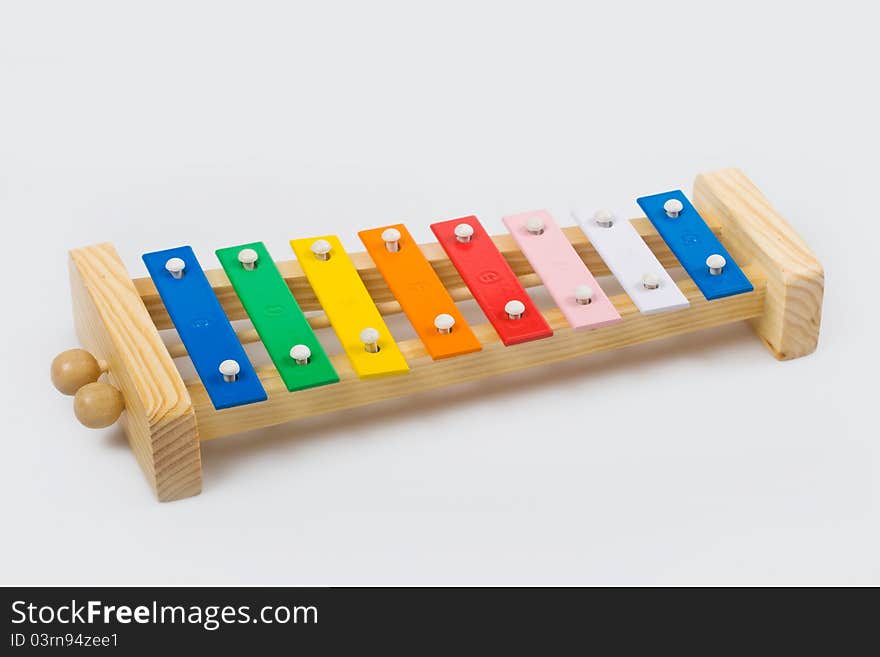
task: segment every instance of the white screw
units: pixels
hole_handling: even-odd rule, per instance
[[[591,303],[593,295],[593,289],[588,285],[584,284],[576,287],[575,292],[575,298],[577,303],[581,305],[587,305]]]
[[[510,300],[505,305],[504,309],[510,319],[517,320],[521,319],[525,311],[525,307],[524,303],[518,300]]]
[[[668,199],[664,204],[663,208],[669,218],[678,218],[683,209],[683,205],[681,201],[677,199]]]
[[[709,269],[709,273],[712,275],[717,275],[721,274],[726,262],[725,258],[719,254],[711,254],[706,261],[706,265]]]
[[[545,227],[545,222],[539,217],[532,217],[527,220],[525,225],[528,232],[534,235],[539,235],[543,234]]]
[[[470,242],[474,233],[474,228],[468,224],[462,223],[455,226],[454,233],[458,241],[464,243]]]
[[[255,268],[258,258],[257,252],[253,249],[249,248],[244,248],[238,254],[238,260],[246,270],[250,271]]]
[[[298,344],[290,349],[290,357],[299,365],[306,365],[310,362],[311,352],[310,348],[307,346],[302,344]]]
[[[400,248],[399,240],[401,239],[401,234],[399,230],[392,228],[388,228],[382,232],[381,237],[385,243],[386,249],[390,252],[397,252]]]
[[[225,382],[235,382],[240,372],[240,367],[237,361],[231,359],[227,359],[220,363],[219,370],[223,377]]]
[[[659,288],[661,280],[659,276],[653,273],[648,273],[643,276],[642,281],[643,286],[647,289],[651,290]]]
[[[434,325],[440,334],[447,334],[451,333],[456,320],[451,315],[443,313],[436,316],[434,320]]]
[[[364,328],[360,334],[360,339],[364,344],[366,351],[370,353],[376,353],[380,350],[378,342],[380,336],[379,331],[373,328]]]
[[[175,257],[168,260],[165,265],[166,270],[176,279],[182,278],[185,267],[185,263],[183,259]]]
[[[319,239],[314,242],[310,247],[312,252],[316,257],[318,259],[324,261],[329,260],[330,257],[331,245],[327,240]]]
[[[614,221],[613,213],[609,210],[605,209],[602,209],[597,211],[594,215],[594,220],[599,227],[608,228],[612,226]]]

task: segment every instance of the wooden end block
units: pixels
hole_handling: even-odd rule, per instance
[[[70,275],[76,331],[82,344],[99,360],[106,363],[108,379],[122,393],[125,410],[120,418],[132,450],[160,501],[170,501],[198,494],[202,486],[200,447],[195,415],[189,393],[123,263],[111,244],[103,244],[70,251]]]
[[[763,315],[752,320],[753,327],[775,357],[781,360],[793,359],[813,353],[817,346],[820,326],[824,284],[823,266],[802,239],[741,170],[730,168],[697,176],[694,186],[693,201],[699,212],[708,220],[720,223],[723,228],[725,244],[741,265],[752,264],[761,269],[766,278],[766,300]]]

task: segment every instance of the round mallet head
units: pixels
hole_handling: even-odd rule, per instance
[[[106,383],[94,382],[87,384],[78,390],[74,398],[74,413],[79,422],[89,428],[103,428],[112,425],[119,417],[124,408],[124,399],[120,391],[113,386]]]
[[[97,360],[90,352],[82,349],[72,349],[63,352],[54,358],[51,365],[51,381],[58,391],[66,395],[74,395],[79,389],[88,384],[97,381],[102,372],[101,368]]]

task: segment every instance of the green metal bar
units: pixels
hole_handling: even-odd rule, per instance
[[[216,254],[222,266],[288,390],[295,391],[337,382],[339,378],[327,355],[263,243],[256,242],[216,250]],[[298,364],[290,352],[295,345],[305,345],[312,352],[308,364]],[[257,256],[251,268],[238,259],[243,250],[245,261]]]

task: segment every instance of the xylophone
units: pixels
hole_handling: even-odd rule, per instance
[[[503,217],[508,234],[490,237],[474,215],[430,225],[438,242],[418,245],[402,224],[360,231],[366,252],[348,254],[334,235],[292,239],[296,260],[275,261],[261,242],[218,249],[219,269],[203,270],[189,246],[144,254],[149,277],[132,279],[110,243],[71,250],[70,274],[76,330],[84,348],[62,352],[52,363],[52,380],[60,392],[74,396],[74,414],[86,427],[106,427],[120,419],[132,448],[160,501],[176,500],[199,493],[202,486],[200,441],[386,399],[747,319],[777,359],[790,359],[810,354],[817,346],[823,291],[823,269],[813,253],[742,172],[731,168],[697,176],[691,201],[678,190],[636,199],[647,217],[630,221],[616,212],[591,208],[572,211],[578,226],[562,227],[544,210]],[[403,312],[419,337],[396,342],[382,316]],[[470,326],[456,303],[473,298],[489,322]],[[255,368],[242,346],[256,341],[263,344],[272,364]],[[541,312],[525,289],[542,284],[557,307]],[[314,331],[332,326],[343,352],[329,355]],[[174,359],[189,356],[199,379],[184,381]],[[598,279],[612,274],[626,293],[608,297]],[[180,341],[165,343],[159,331],[174,328]],[[229,320],[249,319],[253,328],[235,331]],[[676,282],[667,270],[680,267],[688,276]]]

